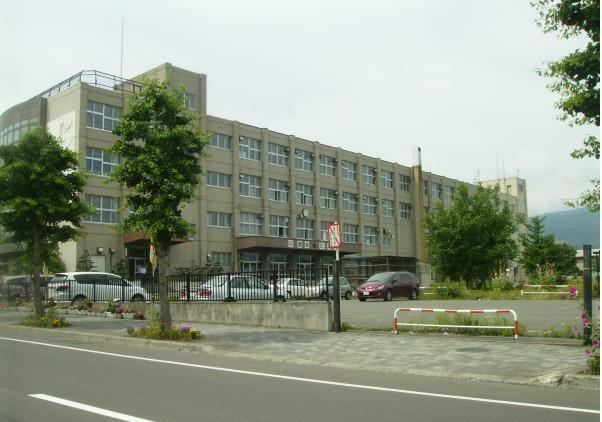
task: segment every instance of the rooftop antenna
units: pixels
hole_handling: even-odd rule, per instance
[[[474,178],[474,182],[475,184],[479,184],[480,182],[480,171],[481,170],[477,169],[476,177]]]
[[[499,165],[499,161],[498,154],[496,151],[496,172],[497,184],[499,187],[500,183],[500,178]]]
[[[508,194],[508,188],[506,180],[505,167],[505,163],[502,159],[502,176],[503,174],[504,185],[505,193]]]
[[[122,16],[121,25],[121,46],[120,65],[120,79],[123,79],[123,66],[124,46],[124,20]]]

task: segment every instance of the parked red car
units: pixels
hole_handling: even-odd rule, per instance
[[[369,298],[377,298],[386,301],[391,301],[393,297],[406,297],[412,300],[418,299],[420,283],[414,274],[407,272],[385,272],[372,275],[368,280],[357,288],[357,293],[358,299],[362,302]]]

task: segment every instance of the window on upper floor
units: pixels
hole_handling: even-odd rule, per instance
[[[271,201],[284,202],[288,202],[289,198],[289,186],[288,182],[280,180],[274,179],[269,179],[269,198]]]
[[[207,227],[232,228],[232,214],[223,212],[215,211],[207,211]]]
[[[258,161],[261,161],[261,140],[256,139],[244,136],[239,136],[239,157],[243,159]]]
[[[445,193],[446,195],[446,199],[451,201],[454,199],[455,193],[455,187],[451,186],[446,186],[445,189],[446,189]]]
[[[313,187],[308,185],[297,183],[296,186],[296,204],[304,205],[313,206]]]
[[[364,226],[364,240],[366,245],[377,245],[378,243],[378,227],[374,226]]]
[[[239,179],[240,179],[239,186],[239,194],[242,196],[258,198],[261,198],[261,178],[257,176],[253,176],[244,174],[240,174]]]
[[[381,173],[382,185],[383,187],[393,189],[393,173],[389,171],[385,170],[382,170]]]
[[[329,240],[328,229],[329,224],[333,224],[335,222],[329,221],[321,221],[320,230],[320,240],[324,241],[328,241]]]
[[[211,171],[207,171],[207,184],[208,186],[224,188],[231,188],[231,175],[223,173]]]
[[[410,220],[411,216],[411,203],[401,202],[399,203],[400,209],[400,219],[409,220]]]
[[[194,94],[189,93],[185,92],[184,95],[186,105],[189,110],[193,110],[193,111],[197,109],[197,96]]]
[[[270,236],[275,237],[282,237],[284,238],[289,237],[289,218],[285,216],[271,215],[270,218]]]
[[[268,150],[268,159],[270,164],[281,166],[288,166],[289,160],[289,148],[285,146],[279,144],[273,143],[269,143]]]
[[[343,210],[346,211],[353,212],[357,212],[358,208],[358,195],[354,193],[348,192],[343,192],[343,197],[342,195],[343,203]]]
[[[437,199],[441,199],[442,197],[442,185],[439,183],[433,182],[432,185],[432,197]]]
[[[363,200],[363,213],[366,214],[376,215],[377,213],[377,209],[378,199],[379,198],[370,196],[364,195]]]
[[[320,206],[323,208],[332,209],[336,209],[336,204],[337,200],[338,192],[332,189],[324,188],[320,188]]]
[[[400,189],[400,191],[406,192],[410,192],[411,188],[411,177],[406,175],[399,175]]]
[[[367,184],[376,185],[377,170],[376,168],[365,165],[362,165],[362,178],[364,183]]]
[[[343,160],[342,159],[341,168],[341,175],[343,179],[351,181],[356,181],[357,179],[357,164],[349,161]]]
[[[349,243],[353,244],[358,243],[358,225],[344,223],[343,226],[343,242],[345,243]]]
[[[84,221],[88,223],[113,224],[118,224],[118,206],[119,202],[118,198],[106,196],[86,194],[85,199],[86,203],[92,206],[95,211],[91,214],[85,217]]]
[[[314,240],[314,220],[302,218],[297,218],[297,238],[301,239],[310,240]]]
[[[299,170],[308,171],[313,171],[313,164],[314,156],[313,152],[297,149],[295,151],[295,168]]]
[[[240,234],[245,235],[262,235],[263,216],[262,214],[245,212],[240,212]]]
[[[320,174],[335,177],[336,175],[336,158],[324,155],[320,155]]]
[[[87,104],[86,123],[87,127],[112,132],[116,127],[119,122],[121,114],[121,109],[122,108],[94,101],[88,100]]]
[[[383,216],[392,217],[394,216],[394,202],[393,200],[383,199],[382,202],[382,210]]]
[[[109,176],[114,168],[119,165],[119,155],[111,153],[104,149],[86,146],[85,167],[87,173],[102,176]]]
[[[219,133],[213,133],[210,138],[209,142],[209,146],[222,149],[231,150],[231,136]]]

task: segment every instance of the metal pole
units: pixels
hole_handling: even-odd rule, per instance
[[[334,267],[334,281],[333,292],[334,300],[333,304],[334,318],[334,332],[341,332],[341,320],[340,297],[340,286],[339,279],[340,273],[339,262],[339,250],[337,247],[336,252],[336,259]]]
[[[584,327],[584,345],[591,345],[591,334],[592,332],[591,323],[593,315],[592,310],[592,249],[591,245],[583,245],[583,285],[584,293],[583,291],[584,311],[590,323]]]

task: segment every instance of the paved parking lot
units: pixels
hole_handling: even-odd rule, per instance
[[[582,306],[582,301],[576,300],[446,300],[422,300],[412,301],[401,299],[389,302],[379,301],[360,302],[356,300],[341,300],[342,320],[354,326],[364,328],[375,328],[392,327],[393,311],[399,307],[410,307],[460,309],[512,309],[517,312],[519,321],[527,326],[527,331],[542,331],[554,326],[558,327],[562,324],[581,327],[580,317]],[[595,301],[594,307],[597,311],[599,302]],[[426,314],[420,314],[422,318]]]

